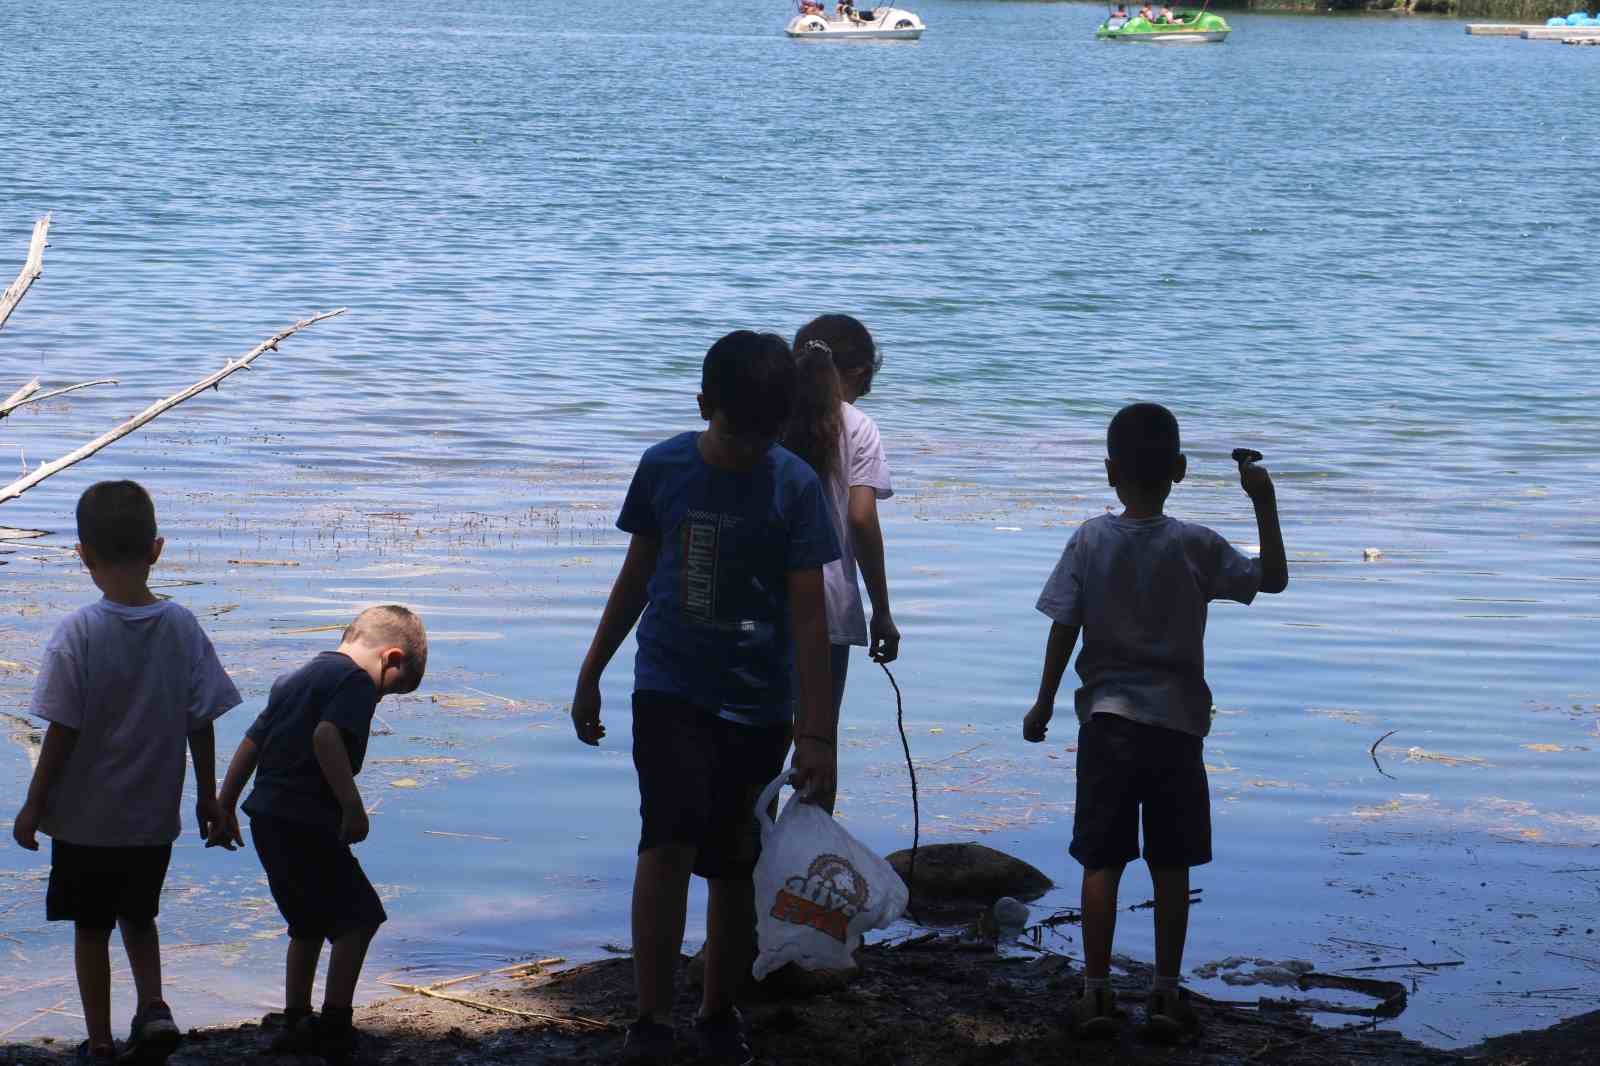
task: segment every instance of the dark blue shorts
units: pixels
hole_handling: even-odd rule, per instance
[[[639,852],[671,844],[695,847],[694,873],[707,878],[750,878],[760,853],[759,826],[755,817],[755,802],[766,785],[781,772],[791,739],[789,726],[758,727],[734,723],[672,695],[644,691],[633,694],[633,757],[639,781],[642,828]]]
[[[333,831],[313,824],[260,815],[250,817],[250,838],[266,873],[270,890],[287,924],[290,938],[300,940],[334,940],[354,930],[375,929],[388,918],[377,894],[348,845],[342,843]]]
[[[140,927],[155,919],[159,910],[159,898],[171,857],[171,845],[110,847],[80,845],[52,839],[50,874],[45,902],[48,921],[72,921],[87,929],[112,929],[120,918]]]
[[[1144,833],[1143,857],[1152,868],[1194,867],[1212,860],[1209,792],[1200,737],[1102,712],[1080,726],[1077,759],[1077,783],[1071,855],[1089,870],[1121,866],[1140,857],[1140,823]]]

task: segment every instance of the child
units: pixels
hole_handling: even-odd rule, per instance
[[[897,659],[900,635],[891,614],[877,501],[893,496],[890,473],[876,424],[853,404],[870,390],[874,375],[882,364],[871,336],[863,324],[849,315],[829,314],[811,321],[796,334],[795,347],[798,375],[796,407],[784,444],[807,462],[823,481],[833,527],[841,547],[841,559],[824,567],[825,594],[831,650],[832,706],[835,724],[840,714],[852,645],[868,647],[871,659],[885,664]],[[858,562],[873,606],[870,635],[856,574]],[[818,799],[831,813],[834,798],[831,794]]]
[[[339,647],[274,682],[266,708],[247,732],[231,762],[220,794],[221,818],[207,843],[232,849],[243,843],[235,807],[246,782],[256,772],[256,785],[244,803],[256,852],[266,873],[271,892],[288,926],[284,1032],[274,1044],[273,1051],[314,1053],[341,1060],[354,1052],[353,999],[366,951],[386,913],[350,847],[368,836],[368,816],[354,778],[362,767],[375,707],[386,694],[415,692],[424,677],[428,644],[421,619],[404,607],[391,605],[367,608],[345,630]],[[324,939],[332,943],[322,1014],[311,1012],[312,987]]]
[[[1082,683],[1074,698],[1079,722],[1077,793],[1071,853],[1084,867],[1082,896],[1086,991],[1072,1006],[1071,1021],[1081,1036],[1114,1034],[1116,1013],[1108,982],[1118,885],[1126,863],[1140,856],[1139,827],[1142,813],[1145,855],[1155,890],[1156,972],[1147,1004],[1147,1034],[1170,1041],[1199,1028],[1192,1006],[1178,984],[1188,919],[1189,868],[1212,860],[1208,788],[1202,756],[1203,737],[1209,732],[1212,698],[1203,676],[1203,638],[1209,601],[1226,599],[1249,604],[1257,592],[1278,593],[1287,587],[1288,573],[1272,481],[1264,467],[1241,463],[1241,485],[1254,503],[1262,555],[1247,559],[1212,530],[1164,515],[1164,501],[1186,472],[1177,420],[1161,405],[1141,403],[1120,410],[1108,429],[1106,475],[1126,510],[1087,521],[1073,534],[1036,607],[1052,620],[1038,700],[1023,720],[1026,740],[1043,741],[1061,679],[1081,628],[1085,642],[1076,664]]]
[[[52,838],[47,919],[75,922],[75,965],[89,1038],[77,1050],[78,1061],[112,1061],[118,1056],[111,1031],[109,938],[113,924],[119,926],[139,999],[123,1060],[161,1062],[176,1048],[181,1035],[162,996],[159,938],[155,919],[174,840],[179,836],[186,745],[195,769],[199,830],[206,837],[218,820],[213,721],[241,701],[201,627],[189,610],[152,594],[147,579],[163,548],[150,495],[134,481],[96,483],[83,493],[77,505],[78,553],[104,598],[67,616],[47,645],[32,699],[31,714],[49,721],[38,763],[12,833],[22,848],[37,850],[40,829]]]
[[[707,430],[680,434],[645,451],[616,524],[632,538],[578,679],[571,712],[578,739],[593,746],[602,738],[600,676],[637,620],[639,624],[633,707],[633,757],[639,781],[642,828],[632,900],[632,929],[639,1016],[627,1031],[623,1058],[635,1062],[667,1062],[674,1052],[671,1010],[691,872],[709,880],[703,997],[694,1028],[704,1058],[737,1066],[753,1062],[733,1000],[754,957],[753,871],[760,847],[753,806],[762,788],[782,771],[793,713],[791,674],[799,680],[794,767],[797,788],[814,797],[832,792],[835,769],[835,728],[829,707],[828,646],[822,568],[840,556],[817,477],[801,460],[775,443],[790,413],[795,365],[787,343],[775,335],[738,331],[721,338],[705,356],[699,405]]]

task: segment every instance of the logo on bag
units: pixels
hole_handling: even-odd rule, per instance
[[[789,878],[778,894],[770,915],[781,921],[813,928],[843,943],[847,940],[850,921],[866,907],[870,891],[867,882],[848,860],[838,855],[822,854],[812,862],[806,876]]]

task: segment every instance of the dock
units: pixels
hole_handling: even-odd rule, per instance
[[[1521,32],[1520,37],[1529,40],[1552,40],[1563,41],[1600,38],[1600,26],[1574,27],[1576,26],[1560,27],[1550,26],[1548,27],[1533,27],[1525,29]]]
[[[1541,29],[1546,27],[1521,24],[1468,24],[1464,31],[1469,35],[1503,37],[1521,37],[1524,30],[1537,28]]]

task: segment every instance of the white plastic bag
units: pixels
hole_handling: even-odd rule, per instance
[[[757,802],[756,814],[761,826],[762,852],[754,872],[759,951],[752,973],[758,980],[790,961],[808,970],[850,968],[864,931],[890,925],[902,915],[908,903],[908,888],[887,861],[854,839],[821,807],[792,795],[774,824],[767,811],[790,775],[787,770],[768,785]]]

